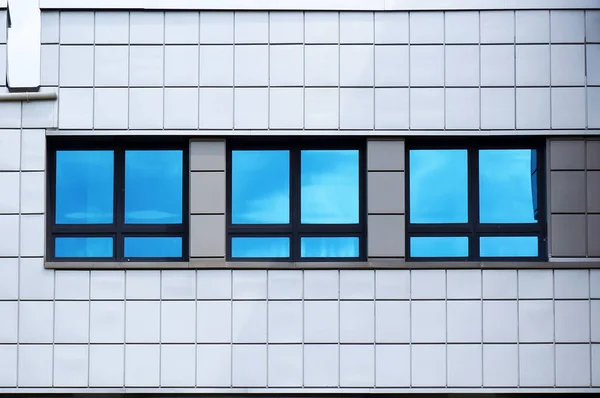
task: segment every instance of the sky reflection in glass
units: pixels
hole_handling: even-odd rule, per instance
[[[155,258],[174,257],[182,257],[182,237],[124,237],[124,257],[151,257]]]
[[[409,180],[410,186],[410,222],[418,224],[427,223],[468,223],[468,162],[467,150],[411,150],[409,154],[410,172]]]
[[[467,257],[469,254],[469,237],[461,237],[454,236],[450,237],[410,237],[410,253],[411,257]]]
[[[109,224],[113,223],[114,179],[114,151],[106,150],[93,151],[58,150],[56,154],[56,206],[55,223],[60,224]]]
[[[357,224],[359,220],[359,150],[302,150],[301,155],[301,224]]]
[[[109,258],[113,256],[113,237],[57,237],[55,240],[55,257],[60,258]]]
[[[499,150],[479,150],[479,169],[480,223],[535,223],[534,213],[536,206],[533,201],[538,199],[535,193],[535,175],[532,179],[532,174],[535,170],[535,151],[524,149],[518,149],[512,150],[503,149]],[[532,160],[532,151],[534,155]]]
[[[359,257],[359,237],[303,237],[301,240],[301,257],[308,258],[323,258],[327,257],[332,258],[355,258]]]
[[[132,224],[178,224],[182,222],[182,214],[183,154],[181,150],[131,150],[125,152],[125,223]]]
[[[538,257],[538,237],[534,236],[506,236],[504,237],[480,237],[480,257]]]
[[[232,184],[232,223],[237,224],[288,224],[290,213],[290,163],[289,150],[250,150],[248,151],[232,151],[232,168],[231,172]]]
[[[290,256],[290,239],[287,237],[233,237],[231,240],[231,250],[233,258],[286,258]]]

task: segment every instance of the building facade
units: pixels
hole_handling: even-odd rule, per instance
[[[600,0],[499,1],[311,0],[147,0],[0,0],[0,393],[222,393],[327,394],[600,392]]]

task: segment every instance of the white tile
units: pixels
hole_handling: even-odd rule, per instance
[[[342,270],[340,273],[340,299],[374,299],[374,286],[375,282],[374,275],[374,271]]]
[[[375,383],[375,359],[374,346],[370,345],[340,345],[340,387],[373,387]]]
[[[458,11],[456,12],[446,12],[444,24],[445,28],[445,43],[479,43],[479,13],[476,11]]]
[[[593,298],[600,298],[600,270],[590,270],[590,297]]]
[[[199,81],[198,64],[199,50],[198,46],[177,46],[171,45],[165,47],[165,75],[164,80],[165,86],[197,86]]]
[[[592,354],[592,359],[591,363],[592,369],[592,386],[600,386],[600,344],[591,344]]]
[[[304,273],[304,299],[337,299],[339,295],[338,285],[339,281],[338,278],[339,272],[334,270],[306,270]]]
[[[519,301],[519,342],[552,342],[554,339],[554,307],[552,301]]]
[[[376,345],[375,363],[376,371],[376,378],[375,383],[377,387],[408,387],[410,384],[410,375],[411,371],[410,360],[410,345]]]
[[[127,44],[129,40],[129,15],[127,12],[117,11],[97,11],[95,14],[95,43],[100,44]]]
[[[553,298],[553,274],[551,270],[518,270],[518,286],[519,298]]]
[[[514,11],[482,11],[480,14],[480,25],[481,29],[480,36],[480,41],[483,43],[514,43]]]
[[[551,49],[551,86],[583,86],[585,82],[585,45],[553,45]]]
[[[129,68],[130,77],[129,82],[130,86],[162,86],[163,82],[164,68],[164,46],[131,46],[129,51],[130,63],[130,70]]]
[[[54,348],[54,364],[53,369],[54,383],[54,387],[87,387],[88,383],[88,347],[84,345],[56,345]]]
[[[268,88],[235,88],[235,99],[234,107],[235,111],[235,121],[234,125],[236,129],[259,129],[268,127]]]
[[[340,86],[374,86],[374,50],[372,45],[344,45],[340,47]]]
[[[126,343],[158,343],[160,340],[160,302],[156,301],[127,301],[125,304],[126,309],[125,330],[125,335]]]
[[[600,88],[596,87],[587,87],[587,123],[588,127],[592,128],[596,128],[600,127],[600,113],[594,111],[600,107]]]
[[[339,14],[332,12],[307,12],[305,15],[305,43],[337,43],[339,39]]]
[[[375,12],[375,42],[388,44],[395,43],[408,43],[408,38],[409,34],[408,29],[408,12],[395,12],[387,11],[385,12]]]
[[[590,357],[591,353],[589,344],[556,344],[556,387],[589,387],[591,382],[590,377]]]
[[[345,343],[369,343],[374,342],[374,337],[375,309],[373,301],[340,301],[340,342]]]
[[[19,252],[19,235],[14,232],[19,230],[19,215],[0,215],[0,235],[3,239],[0,239],[0,256],[18,256]]]
[[[57,128],[58,112],[58,107],[56,101],[37,101],[35,102],[24,102],[22,108],[22,128]],[[58,89],[52,88],[41,88],[39,92],[51,92],[56,93]]]
[[[447,348],[448,374],[448,378],[447,382],[449,387],[480,387],[482,384],[482,345],[449,345]]]
[[[91,299],[123,299],[125,296],[125,271],[91,271]]]
[[[410,82],[411,86],[444,86],[444,46],[410,46]]]
[[[200,43],[221,44],[232,44],[233,42],[234,29],[233,22],[234,19],[233,12],[218,12],[209,11],[205,12],[200,12]]]
[[[267,303],[264,301],[233,301],[233,343],[263,343],[267,341]]]
[[[45,176],[43,172],[30,172],[26,173],[21,173],[21,213],[43,213],[45,208],[44,198],[45,200]]]
[[[589,270],[554,270],[554,298],[589,298]]]
[[[200,120],[199,124],[201,128],[214,128],[231,129],[233,126],[233,108],[234,104],[233,95],[233,89],[229,88],[201,88],[199,96]]]
[[[24,343],[53,343],[53,327],[54,321],[53,302],[19,302],[19,342]]]
[[[513,86],[515,82],[515,53],[514,46],[510,45],[486,45],[481,47],[481,86]]]
[[[159,385],[160,363],[160,345],[125,345],[125,385],[129,387],[150,387]]]
[[[586,29],[585,37],[587,42],[600,42],[600,32],[595,28],[600,20],[600,10],[586,10],[585,15],[586,13],[586,21],[585,25]]]
[[[19,296],[19,259],[15,258],[2,258],[0,261],[0,299],[17,299]]]
[[[74,11],[60,11],[60,44],[92,44],[94,41],[94,12]]]
[[[550,86],[550,47],[547,45],[518,45],[516,48],[516,82],[517,86]]]
[[[446,86],[479,86],[480,62],[479,58],[480,54],[479,46],[473,45],[454,45],[445,47],[445,82]]]
[[[126,129],[128,125],[128,90],[125,88],[99,88],[94,91],[95,95],[94,102],[94,128],[99,129]]]
[[[163,301],[161,304],[161,312],[160,316],[161,326],[160,337],[162,343],[191,343],[195,342],[196,328],[196,303],[193,301]]]
[[[0,385],[8,387],[17,387],[17,345],[0,345]]]
[[[18,339],[18,313],[19,311],[17,302],[3,301],[0,304],[0,315],[3,320],[3,326],[0,330],[0,343],[17,343]]]
[[[61,86],[86,86],[91,87],[94,82],[94,48],[91,46],[62,46],[60,49],[60,62],[59,77]]]
[[[197,345],[197,364],[196,368],[197,374],[196,378],[197,386],[222,386],[229,387],[231,384],[231,349],[232,345],[214,345]]]
[[[409,107],[408,88],[375,88],[375,129],[408,129],[408,111]]]
[[[597,85],[600,84],[600,45],[594,45],[586,45],[586,67],[587,83],[588,85],[595,84]]]
[[[268,29],[269,24],[268,19],[269,17],[268,12],[264,11],[256,12],[251,12],[245,11],[243,12],[235,12],[234,18],[235,24],[235,43],[268,43],[269,34]]]
[[[231,339],[232,306],[230,301],[197,301],[197,338],[198,342],[205,342],[209,343],[222,342],[229,343]]]
[[[194,344],[182,345],[169,345],[161,345],[161,364],[160,383],[162,387],[166,386],[177,387],[190,387],[195,385],[196,359],[196,348]]]
[[[339,350],[338,345],[316,345],[304,344],[304,387],[337,387],[339,378]]]
[[[20,188],[19,173],[0,173],[0,188],[3,193],[0,197],[0,213],[8,214],[6,213],[18,214],[19,210]]]
[[[18,387],[48,387],[52,386],[53,361],[53,345],[20,345],[18,348]]]
[[[413,301],[411,304],[411,336],[412,342],[422,343],[427,342],[446,342],[446,303],[443,301]]]
[[[199,69],[200,79],[199,81],[201,86],[233,86],[233,46],[223,46],[201,45],[199,52]]]
[[[518,338],[518,316],[517,301],[483,301],[483,342],[517,342]]]
[[[160,299],[160,271],[130,271],[132,270],[126,272],[126,295],[127,299]]]
[[[377,301],[375,309],[376,313],[375,328],[376,337],[376,342],[381,343],[406,343],[410,341],[410,303],[407,301]]]
[[[46,11],[41,13],[41,43],[59,43],[59,24],[60,26],[59,11]]]
[[[301,301],[270,301],[268,304],[268,337],[269,343],[297,343],[302,342],[303,336],[303,309]]]
[[[36,130],[23,130],[21,140],[21,170],[34,171],[41,171],[45,170],[46,162],[46,145],[45,131],[41,128]]]
[[[130,42],[133,44],[162,44],[164,41],[164,13],[155,11],[130,11]]]
[[[480,92],[478,88],[446,88],[446,108],[445,117],[446,115],[445,126],[448,129],[478,129],[480,124]]]
[[[91,129],[93,126],[93,89],[89,88],[61,88],[59,92],[60,102],[58,121],[60,128],[78,128]]]
[[[3,130],[0,136],[0,170],[19,170],[20,158],[20,148],[21,130]]]
[[[54,296],[54,287],[55,271],[46,269],[44,267],[44,259],[40,258],[20,258],[19,294],[21,299],[52,299]]]
[[[163,126],[163,89],[159,88],[133,88],[129,90],[129,106],[130,110],[129,117],[129,129],[161,129]]]
[[[550,128],[550,88],[516,88],[516,118],[517,128],[522,129],[546,129]]]
[[[266,386],[267,378],[267,345],[233,345],[232,352],[232,385],[235,387],[262,387]]]
[[[170,44],[197,44],[199,39],[199,13],[194,11],[179,11],[165,13],[165,43]]]
[[[263,270],[233,270],[233,299],[267,299],[267,272]]]
[[[462,342],[469,343],[482,341],[482,305],[480,301],[447,301],[447,336],[448,342]]]
[[[486,129],[514,129],[515,125],[515,90],[512,88],[483,88],[481,91],[481,128]]]
[[[413,299],[444,299],[446,296],[446,272],[443,270],[413,270],[411,273],[411,293]]]
[[[89,299],[90,295],[90,272],[82,270],[72,271],[60,270],[55,272],[55,299]]]
[[[446,386],[446,345],[412,345],[411,361],[412,377],[412,387],[441,387]]]
[[[374,16],[372,12],[342,12],[340,15],[340,43],[373,43],[374,37]]]
[[[440,43],[444,42],[444,12],[410,12],[410,43],[421,43],[425,44]]]
[[[198,115],[199,109],[198,105],[199,95],[197,88],[166,88],[164,94],[165,107],[164,124],[164,128],[181,129],[197,129],[199,117]]]
[[[44,232],[45,227],[43,215],[21,215],[20,236],[20,255],[25,256],[44,256],[45,241]]]
[[[555,321],[555,342],[589,342],[590,336],[590,305],[588,300],[582,301],[563,301],[557,300],[554,305]]]
[[[305,128],[310,129],[336,129],[339,125],[339,90],[336,88],[307,88],[305,91]]]
[[[11,128],[21,128],[21,103],[17,102],[5,102],[0,105],[0,122],[4,126]]]
[[[554,347],[550,344],[521,344],[519,347],[519,363],[520,375],[519,380],[522,387],[532,386],[541,387],[554,385]]]
[[[125,325],[124,302],[100,301],[90,303],[90,343],[124,343]]]
[[[584,10],[554,10],[550,12],[550,22],[551,30],[550,35],[552,43],[560,43],[573,42],[582,43],[585,39],[585,29]]]
[[[374,125],[374,90],[371,88],[340,88],[340,128],[345,129],[373,129]]]
[[[81,301],[57,301],[54,309],[55,313],[54,330],[55,335],[54,340],[55,343],[89,343],[89,324],[90,306],[89,302]]]
[[[270,47],[269,85],[273,86],[302,86],[304,79],[304,50],[302,45],[283,45]]]
[[[591,334],[591,341],[598,342],[600,341],[600,301],[592,300],[590,302],[591,308],[590,312]]]
[[[271,12],[269,24],[270,32],[269,43],[303,43],[304,37],[304,14],[300,11],[282,11],[278,12]]]
[[[488,387],[516,387],[518,384],[518,349],[517,345],[487,345],[483,344],[483,386]]]
[[[1,77],[0,78],[0,86],[6,86],[7,72],[6,74],[7,62],[7,46],[5,45],[0,45],[0,73],[2,73]],[[41,59],[40,57],[40,61],[41,63]]]
[[[481,298],[482,294],[482,275],[480,270],[447,270],[447,295],[448,299],[474,299]]]
[[[273,270],[268,272],[268,291],[269,299],[301,299],[303,295],[303,271],[287,270]]]
[[[231,271],[227,270],[203,270],[197,272],[197,298],[202,299],[229,299],[233,296],[231,292],[232,286]]]
[[[59,45],[42,45],[40,53],[41,57],[41,73],[40,80],[42,86],[58,86],[59,66]]]
[[[308,343],[317,343],[338,342],[339,322],[338,301],[304,301],[304,341]]]
[[[400,46],[375,46],[375,86],[409,86],[409,65],[408,46],[404,45]]]
[[[551,88],[552,119],[552,128],[584,128],[586,123],[585,116],[585,88]]]
[[[376,288],[376,299],[408,299],[410,296],[410,271],[406,270],[375,270]]]
[[[444,123],[444,89],[440,88],[415,88],[410,90],[410,129],[443,129]]]
[[[302,366],[303,362],[303,346],[299,344],[297,345],[272,345],[268,347],[268,381],[269,387],[301,387],[303,372]]]
[[[338,46],[330,45],[316,46],[305,46],[305,84],[308,86],[337,86],[339,81],[339,50]]]
[[[549,10],[521,10],[515,12],[516,30],[516,43],[549,43],[550,27]]]

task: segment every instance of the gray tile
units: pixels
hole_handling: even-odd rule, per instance
[[[585,167],[584,160],[585,142],[582,140],[570,140],[566,141],[560,140],[551,140],[550,145],[550,165],[552,170],[560,169],[577,170],[583,170]]]
[[[190,193],[191,197],[190,207],[192,213],[225,213],[225,172],[191,172]]]
[[[587,171],[587,211],[589,212],[600,213],[600,171]]]
[[[376,257],[404,257],[405,253],[405,220],[403,215],[370,215],[368,218],[368,255]]]
[[[405,189],[404,172],[368,172],[368,211],[370,214],[375,213],[404,213],[405,205]]]
[[[225,140],[214,140],[212,141],[190,141],[190,167],[191,171],[225,171]]]
[[[402,140],[395,141],[389,140],[373,140],[368,142],[367,147],[367,165],[369,171],[404,171],[404,141]]]
[[[600,140],[588,140],[587,143],[587,156],[586,154],[587,162],[587,168],[590,169],[600,170]]]
[[[226,237],[225,230],[225,215],[195,215],[191,216],[190,239],[190,257],[225,257],[225,241]]]
[[[588,215],[587,230],[588,256],[593,256],[595,257],[600,256],[600,215],[594,214],[596,215]]]
[[[585,212],[585,171],[551,171],[550,195],[551,213],[581,213]]]
[[[551,215],[551,222],[550,236],[551,246],[551,256],[582,257],[586,255],[585,240],[586,238],[585,215]]]

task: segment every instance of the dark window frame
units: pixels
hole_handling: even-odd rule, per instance
[[[367,217],[366,194],[367,173],[366,166],[366,139],[325,139],[300,137],[287,139],[271,139],[263,137],[261,140],[240,138],[227,140],[226,157],[226,257],[227,261],[240,262],[302,262],[306,263],[315,262],[352,262],[367,261]],[[300,220],[301,202],[301,171],[300,156],[302,150],[357,150],[359,154],[358,170],[359,174],[359,224],[301,224]],[[288,150],[290,157],[290,205],[289,224],[232,224],[232,152],[240,150]],[[283,258],[236,258],[232,257],[232,246],[231,242],[233,237],[290,237],[290,256]],[[300,252],[300,237],[359,237],[359,257],[323,257],[313,258],[301,257]]]
[[[50,138],[47,143],[46,207],[47,211],[46,226],[46,260],[56,262],[184,262],[189,260],[189,141],[184,139],[167,139],[148,137],[143,139],[114,137],[85,138],[79,137]],[[182,150],[182,224],[125,224],[124,216],[125,194],[125,153],[129,150]],[[113,182],[113,224],[56,224],[56,152],[62,150],[77,150],[81,151],[110,150],[114,151]],[[113,257],[55,257],[55,237],[113,237]],[[124,257],[124,243],[125,237],[182,237],[182,257]]]
[[[471,138],[436,137],[411,139],[406,140],[405,159],[405,174],[406,232],[405,240],[407,261],[416,262],[449,261],[457,262],[476,261],[504,261],[533,262],[548,261],[547,237],[546,164],[546,146],[544,138],[518,137]],[[483,149],[525,149],[536,150],[537,192],[537,213],[538,222],[534,224],[514,223],[510,224],[486,223],[482,225],[479,221],[479,152]],[[468,178],[468,222],[453,224],[448,223],[436,224],[411,224],[410,219],[410,150],[426,150],[437,149],[441,150],[454,149],[467,150]],[[506,236],[538,236],[538,255],[534,257],[481,257],[479,237],[503,237]],[[410,237],[447,237],[465,236],[469,238],[469,257],[411,257]]]

